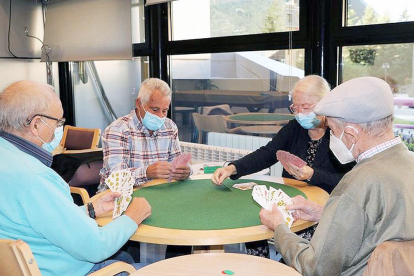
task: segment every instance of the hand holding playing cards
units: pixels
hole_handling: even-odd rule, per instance
[[[298,180],[310,180],[312,177],[314,173],[314,169],[306,165],[300,168],[291,163],[287,163],[286,165],[288,168],[289,169],[285,168],[290,174]]]
[[[93,202],[92,201],[94,208],[96,217],[97,216],[107,213],[108,212],[113,210],[115,205],[114,200],[122,195],[118,192],[109,192],[98,198]]]
[[[125,215],[129,216],[134,222],[138,225],[144,220],[150,216],[152,211],[151,212],[151,207],[147,200],[145,198],[141,197],[135,197],[133,199],[128,207],[125,212]]]
[[[190,169],[188,165],[183,165],[185,166],[178,166],[173,169],[171,173],[170,178],[178,180],[184,180],[188,178],[190,173]]]
[[[302,196],[296,196],[292,198],[291,199],[293,204],[287,205],[285,206],[286,210],[291,211],[296,211],[292,214],[294,218],[296,222],[297,219],[302,219],[308,221],[312,221],[319,222],[324,207],[314,202],[310,201],[306,199]]]
[[[172,179],[180,180],[184,180],[188,178],[190,174],[190,169],[188,165],[192,157],[190,153],[181,153],[181,154],[177,156],[172,160],[171,165],[172,167],[171,172],[168,178],[168,180],[170,183]]]
[[[223,168],[220,168],[215,171],[211,179],[214,184],[217,185],[222,185],[223,181],[229,177],[236,171],[236,167],[234,165],[230,165]]]
[[[274,231],[275,228],[280,224],[285,224],[285,220],[283,216],[281,211],[278,209],[276,204],[273,204],[271,210],[262,209],[259,214],[262,224],[269,228],[270,230]]]
[[[172,170],[172,166],[169,162],[165,161],[158,161],[147,167],[147,171],[146,172],[147,178],[152,179],[157,179],[159,178],[168,179]]]
[[[280,161],[285,170],[294,177],[299,180],[310,180],[310,179],[313,175],[314,171],[311,167],[307,166],[307,163],[295,155],[292,154],[286,151],[280,150],[276,153],[277,160]]]

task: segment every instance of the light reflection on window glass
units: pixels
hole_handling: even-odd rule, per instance
[[[179,40],[240,35],[281,32],[292,30],[299,30],[299,0],[196,0],[179,0],[171,3],[172,7],[172,20],[173,40]]]
[[[131,0],[131,10],[132,32],[132,43],[144,43],[145,41],[145,27],[144,6],[144,0]]]
[[[290,51],[282,50],[242,52],[186,55],[171,56],[171,66],[173,98],[172,110],[173,118],[180,130],[179,134],[182,141],[198,141],[194,136],[195,127],[192,113],[198,113],[206,115],[227,115],[235,113],[275,113],[290,114],[288,107],[290,103],[288,94],[295,83],[304,76],[304,49]],[[254,128],[256,133],[243,132],[244,128],[236,134],[253,135],[259,135],[273,137],[275,133],[263,133],[266,127]],[[242,125],[227,122],[225,126],[229,129],[237,127]],[[221,106],[213,111],[211,106]],[[229,131],[225,128],[220,131]]]
[[[414,0],[395,0],[391,1],[387,0],[348,0],[348,6],[346,22],[346,26],[355,26],[366,25],[412,21],[414,20]]]

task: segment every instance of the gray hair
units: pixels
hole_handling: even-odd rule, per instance
[[[168,84],[164,81],[160,79],[156,78],[149,78],[142,82],[137,98],[140,98],[143,104],[149,102],[151,96],[154,91],[158,91],[159,92],[163,95],[170,98],[171,99],[172,92]]]
[[[356,124],[360,126],[363,132],[372,137],[379,136],[383,134],[391,128],[393,127],[394,114],[388,116],[378,120],[372,122]],[[336,126],[343,128],[347,125],[347,122],[342,119],[336,118],[330,118],[331,122],[332,120]]]
[[[317,98],[319,100],[323,98],[326,94],[330,92],[330,86],[327,81],[323,78],[317,75],[308,75],[298,81],[295,85],[292,90],[292,94],[294,92],[301,92]]]
[[[28,120],[36,114],[40,114],[47,113],[52,105],[52,103],[60,100],[54,92],[54,88],[50,85],[33,81],[24,80],[22,81],[18,81],[13,83],[4,89],[0,94],[0,131],[9,132],[15,131],[22,132],[26,129]]]

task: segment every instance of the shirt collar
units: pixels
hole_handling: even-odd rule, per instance
[[[361,162],[364,159],[369,158],[381,152],[398,144],[401,143],[401,138],[399,137],[397,137],[393,139],[380,144],[366,151],[359,155],[356,161],[357,161],[357,163]]]
[[[37,159],[45,165],[49,167],[51,167],[53,159],[53,157],[51,153],[38,146],[31,142],[13,134],[0,131],[0,136],[15,146],[20,150],[27,154],[31,155]]]

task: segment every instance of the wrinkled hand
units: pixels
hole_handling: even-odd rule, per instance
[[[286,206],[286,210],[294,211],[296,211],[292,213],[293,216],[295,221],[298,219],[302,219],[308,221],[312,221],[319,222],[323,211],[324,207],[314,202],[310,201],[299,195],[292,198],[292,200],[293,204],[287,205]]]
[[[173,169],[171,173],[171,177],[174,179],[179,180],[184,180],[188,178],[190,174],[190,167],[186,165],[184,166],[178,166]]]
[[[135,197],[130,204],[124,214],[128,216],[138,225],[144,220],[150,216],[152,211],[151,212],[151,207],[147,200],[145,198],[141,197]]]
[[[157,179],[159,178],[168,179],[172,170],[172,164],[166,161],[159,161],[157,162],[156,162],[147,167],[147,171],[146,172],[147,178],[152,179]]]
[[[285,170],[294,177],[298,180],[310,180],[312,177],[314,173],[314,169],[308,166],[307,165],[301,168],[298,167],[291,163],[286,163],[286,165]]]
[[[276,204],[272,204],[272,210],[270,211],[262,208],[259,214],[262,224],[269,228],[270,230],[274,231],[275,228],[280,224],[285,224],[285,221],[282,214],[279,209],[278,209]]]
[[[223,168],[220,168],[215,171],[211,179],[214,184],[217,185],[222,185],[222,184],[224,180],[232,175],[232,173],[236,171],[236,169],[234,165],[230,165]]]
[[[112,211],[114,208],[114,203],[115,199],[121,196],[121,193],[115,192],[109,192],[99,197],[93,202],[91,203],[93,204],[96,216]]]

